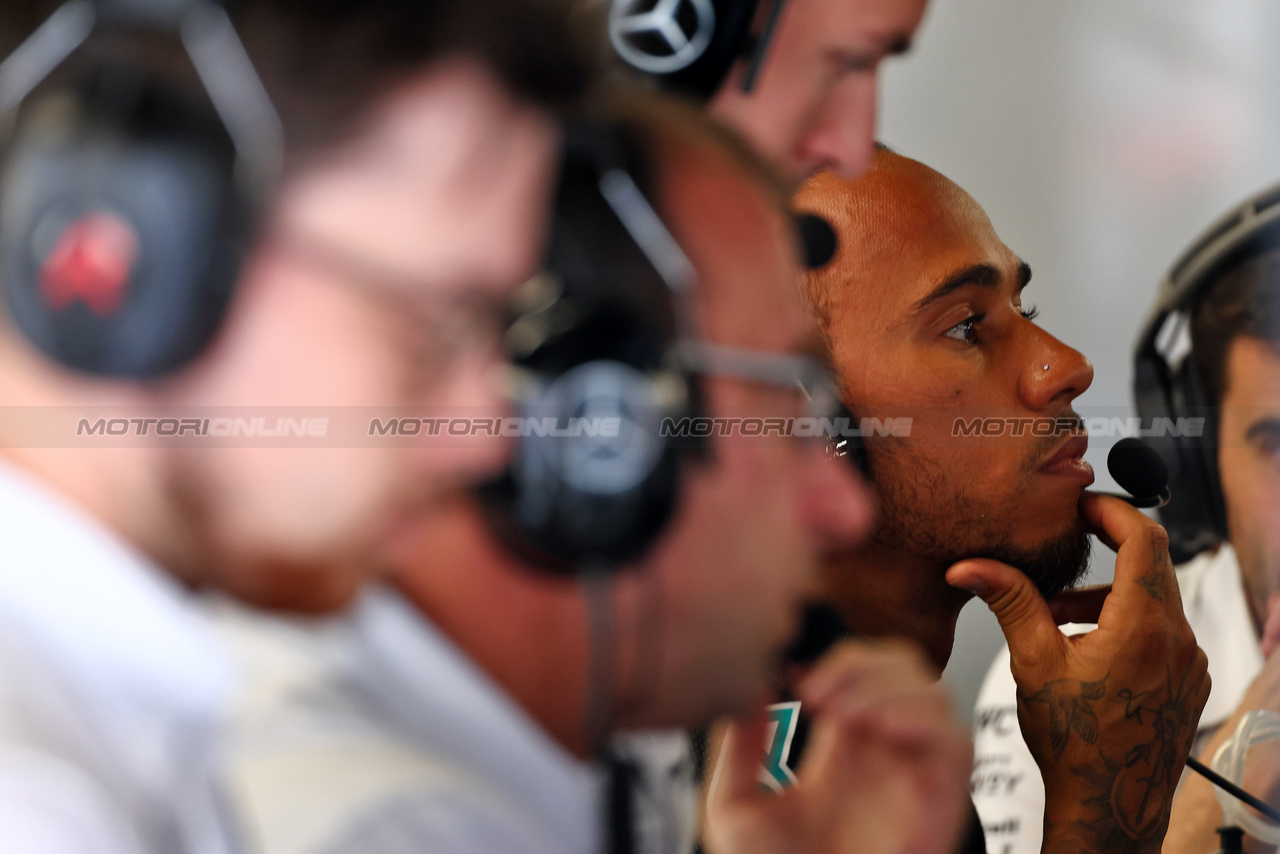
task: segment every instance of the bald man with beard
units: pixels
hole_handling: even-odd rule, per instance
[[[841,244],[833,263],[804,277],[804,287],[847,406],[860,419],[910,419],[909,436],[865,435],[865,465],[881,506],[881,522],[870,543],[828,559],[823,574],[824,592],[856,633],[868,636],[906,636],[924,644],[939,671],[950,656],[957,614],[973,595],[981,597],[997,617],[1011,649],[1020,727],[1044,778],[1047,793],[1044,851],[1157,851],[1169,821],[1169,806],[1209,689],[1205,658],[1183,616],[1163,528],[1122,501],[1085,493],[1094,476],[1083,456],[1088,442],[1071,404],[1093,381],[1089,360],[1037,326],[1022,297],[1032,272],[998,237],[981,207],[957,185],[924,165],[879,147],[868,174],[853,182],[820,173],[795,198],[797,209],[822,214],[834,224]],[[1090,532],[1117,551],[1115,583],[1090,634],[1068,638],[1057,629],[1047,600],[1078,580],[1086,565]],[[975,421],[1002,425],[998,435],[971,429]]]

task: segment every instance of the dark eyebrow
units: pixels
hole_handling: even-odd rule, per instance
[[[913,312],[917,313],[963,287],[976,286],[987,288],[994,288],[998,286],[1001,278],[998,270],[990,264],[978,264],[963,268],[950,274],[927,295],[914,305]]]
[[[951,274],[913,306],[912,313],[918,313],[957,290],[969,286],[976,286],[986,288],[997,288],[1002,278],[998,269],[992,265],[983,263],[963,268]],[[1020,261],[1017,270],[1017,290],[1021,291],[1031,281],[1032,271],[1028,264]]]

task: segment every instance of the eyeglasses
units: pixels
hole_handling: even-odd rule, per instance
[[[712,375],[731,377],[799,391],[806,401],[806,416],[814,421],[809,430],[795,434],[799,443],[806,448],[821,444],[828,459],[843,459],[857,470],[862,472],[863,460],[859,439],[849,437],[861,435],[851,413],[841,399],[835,377],[823,364],[808,356],[769,352],[696,341],[688,341],[680,344],[680,356],[689,370]]]
[[[494,344],[512,315],[509,302],[469,288],[442,289],[439,283],[417,278],[386,268],[379,263],[328,241],[298,234],[276,231],[266,237],[260,246],[312,270],[339,280],[357,293],[383,305],[396,315],[407,319],[416,329],[412,358],[418,364],[439,372],[469,348]]]
[[[843,410],[834,375],[814,358],[797,354],[777,353],[706,342],[686,340],[678,345],[678,353],[683,364],[693,372],[739,379],[800,392],[806,402],[806,416],[818,419],[836,417]]]

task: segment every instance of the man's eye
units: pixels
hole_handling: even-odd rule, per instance
[[[973,344],[977,340],[976,327],[985,317],[985,313],[973,314],[945,331],[944,335],[955,340]]]
[[[1272,435],[1268,435],[1260,438],[1256,445],[1260,453],[1264,456],[1268,458],[1274,463],[1280,463],[1280,436]]]

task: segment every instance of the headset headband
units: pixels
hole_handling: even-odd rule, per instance
[[[1170,549],[1175,561],[1183,561],[1227,538],[1226,510],[1218,471],[1217,409],[1200,384],[1189,334],[1193,307],[1223,274],[1245,259],[1280,244],[1280,185],[1275,185],[1246,200],[1199,235],[1178,258],[1160,285],[1154,305],[1143,325],[1134,350],[1134,394],[1138,415],[1149,422],[1166,417],[1176,429],[1179,419],[1198,419],[1204,430],[1199,436],[1185,435],[1185,427],[1151,440],[1170,469],[1172,500],[1159,514],[1170,535]]]
[[[71,0],[59,8],[0,65],[0,130],[7,135],[16,123],[17,114],[25,99],[98,29],[109,27],[149,28],[177,34],[234,147],[236,155],[236,180],[244,194],[261,202],[277,184],[283,164],[283,131],[281,122],[225,10],[207,0],[105,0],[97,5],[91,0]]]
[[[221,326],[258,224],[280,179],[284,157],[282,124],[225,10],[210,0],[72,0],[63,4],[0,64],[0,145],[5,151],[0,191],[0,253],[4,298],[9,316],[34,346],[67,368],[96,375],[148,379],[176,370],[202,352]],[[164,72],[130,60],[139,33],[179,41],[204,93],[191,100]],[[55,71],[82,50],[87,68],[68,84],[46,85]],[[83,47],[105,33],[106,57]],[[43,110],[45,104],[65,104],[70,110]],[[36,97],[41,105],[24,109]]]
[[[1160,285],[1156,302],[1145,323],[1137,347],[1138,354],[1150,347],[1158,347],[1156,341],[1169,333],[1162,330],[1171,313],[1191,305],[1226,266],[1249,254],[1252,241],[1280,219],[1280,183],[1255,195],[1221,218],[1198,236],[1176,261]]]

